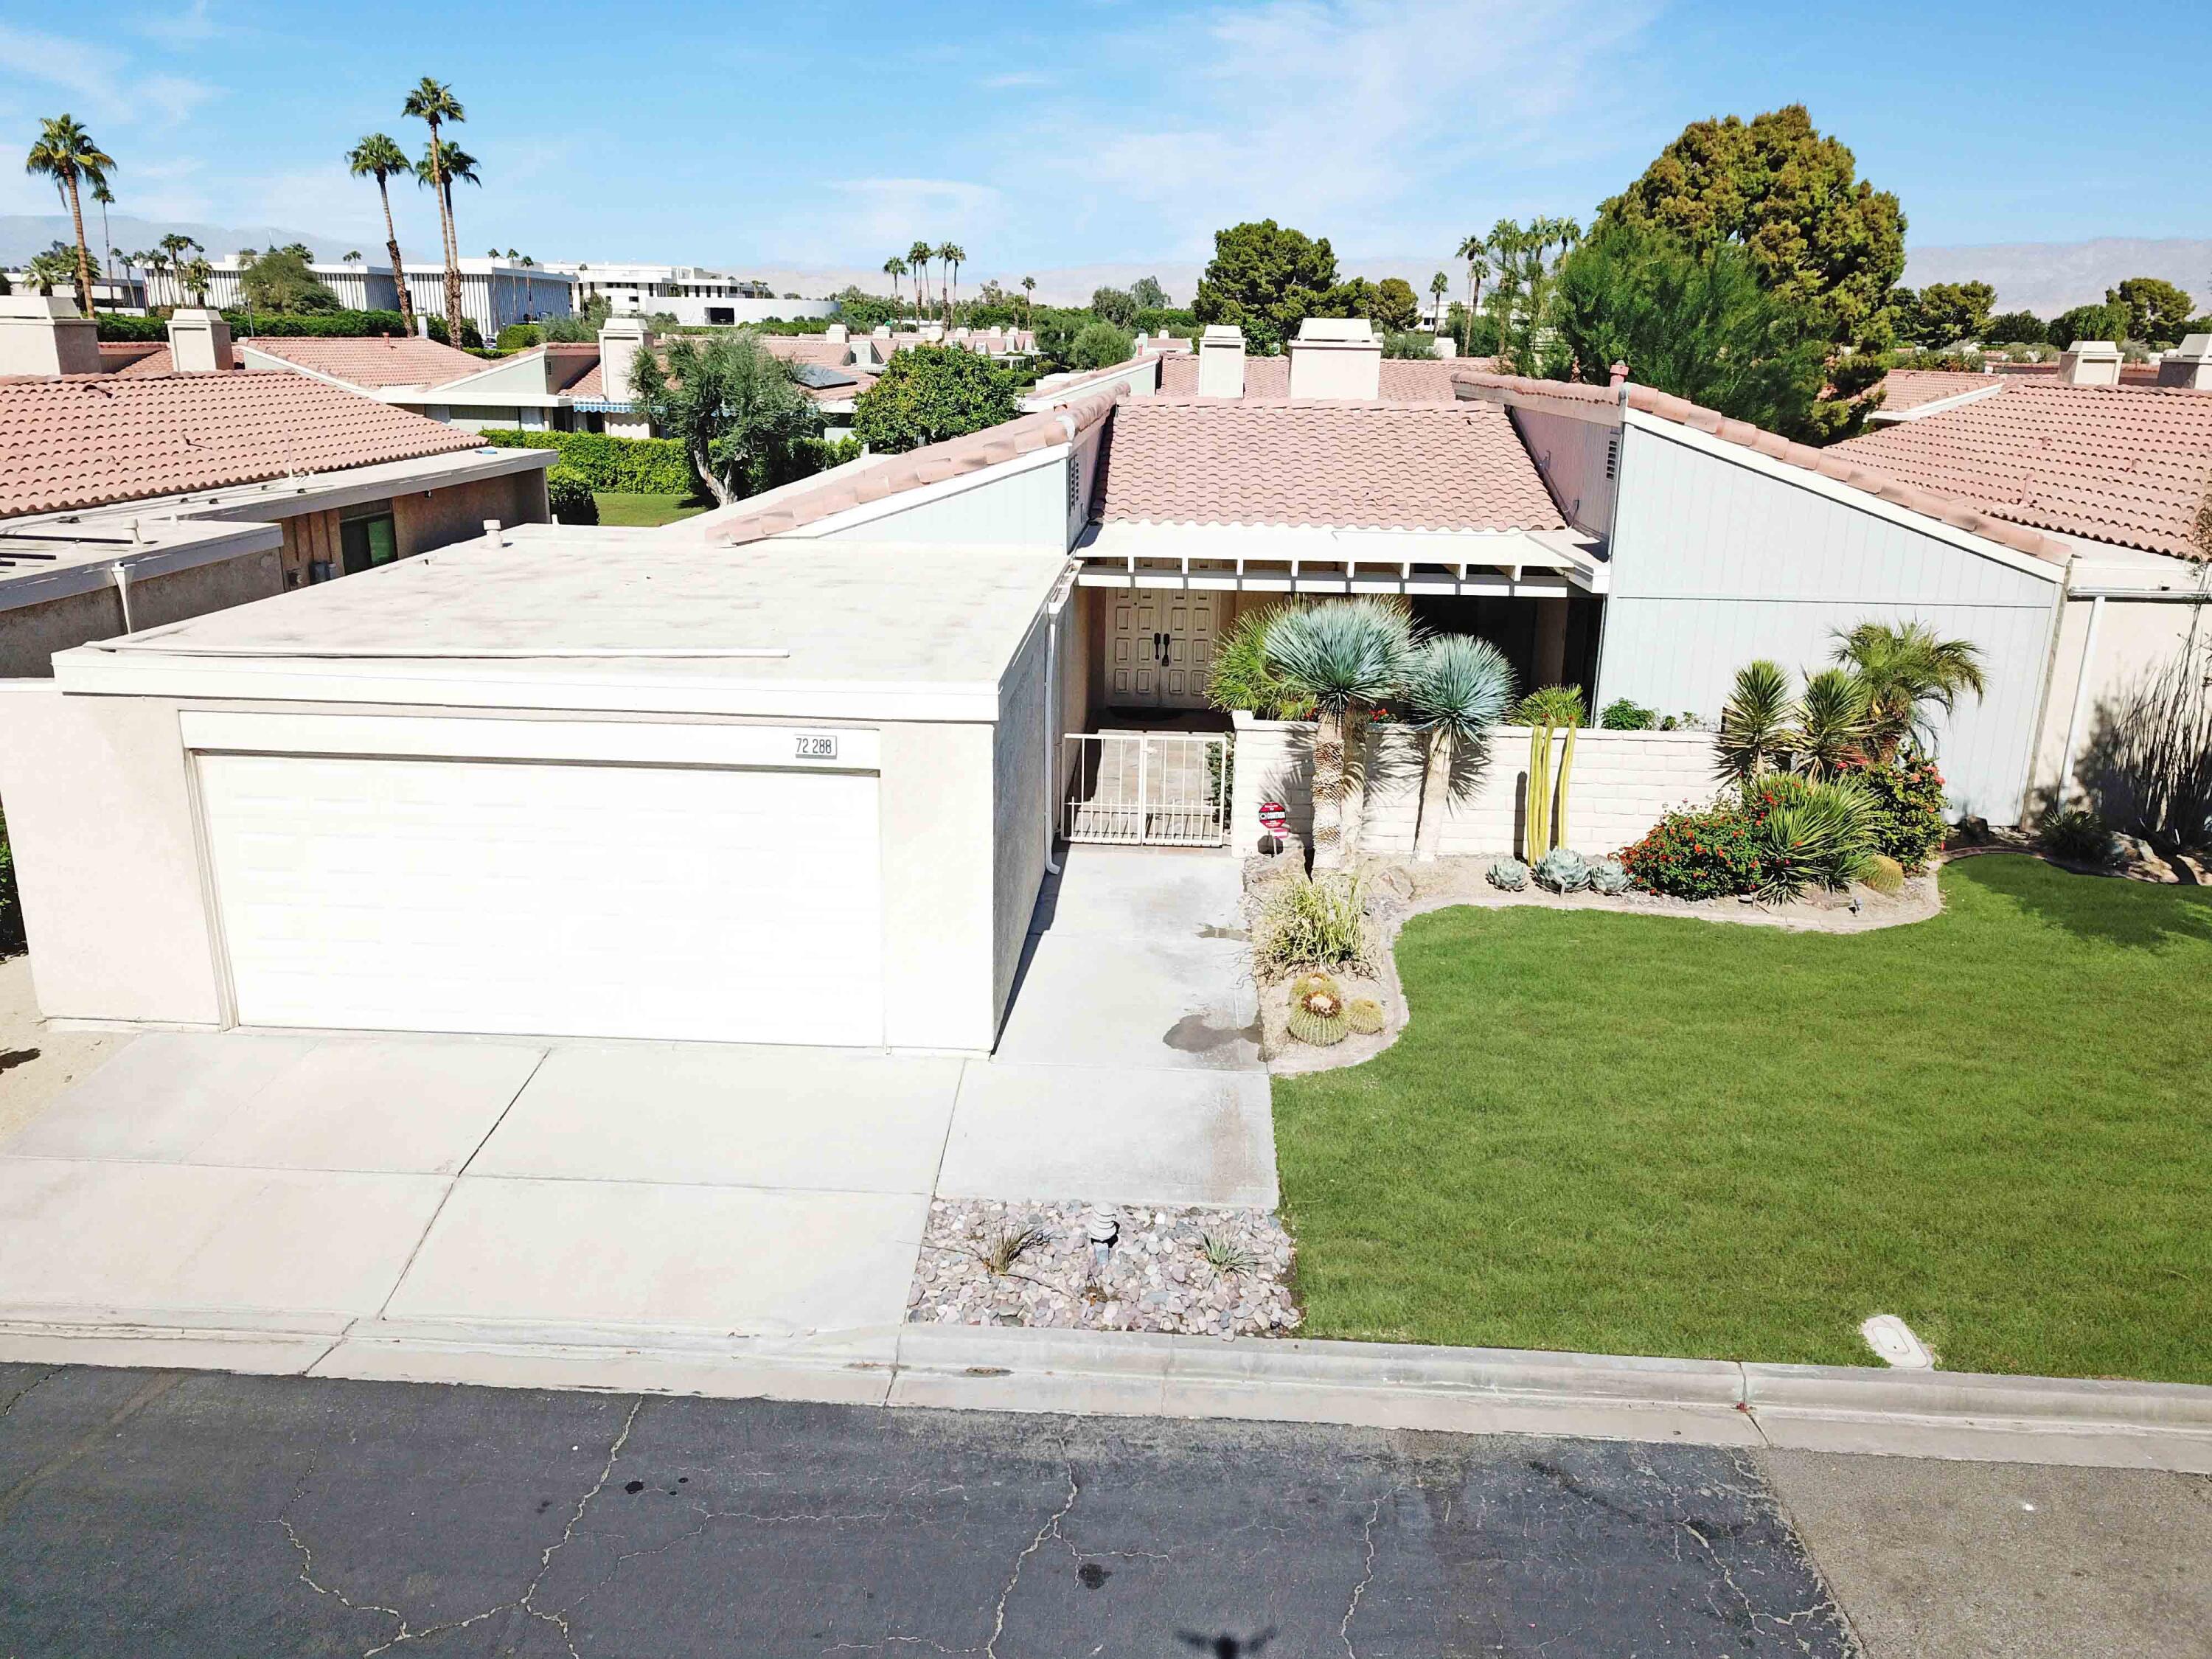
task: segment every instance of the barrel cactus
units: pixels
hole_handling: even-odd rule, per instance
[[[1326,972],[1312,971],[1300,975],[1291,982],[1289,994],[1291,1002],[1295,1005],[1312,995],[1318,994],[1338,999],[1340,995],[1339,988],[1334,978]]]
[[[1626,891],[1630,884],[1630,878],[1624,866],[1619,860],[1607,857],[1593,861],[1589,868],[1589,884],[1593,890],[1605,896],[1616,896]]]
[[[1905,878],[1902,865],[1895,859],[1881,854],[1875,854],[1869,859],[1868,869],[1863,878],[1866,885],[1879,893],[1893,896],[1902,892]]]
[[[1489,867],[1487,877],[1492,884],[1507,892],[1520,892],[1527,888],[1529,878],[1528,866],[1521,860],[1509,857],[1495,860]]]
[[[1345,1018],[1351,1032],[1360,1035],[1371,1035],[1382,1032],[1387,1022],[1383,1007],[1375,998],[1353,998],[1346,1005]]]
[[[1579,891],[1591,884],[1591,872],[1589,863],[1581,854],[1564,848],[1554,848],[1535,863],[1533,872],[1534,879],[1541,887],[1563,895]]]
[[[1287,1030],[1295,1039],[1317,1046],[1330,1046],[1342,1041],[1350,1029],[1343,1000],[1332,986],[1328,990],[1312,990],[1291,1000]]]

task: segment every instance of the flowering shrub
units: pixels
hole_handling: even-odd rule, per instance
[[[1838,777],[1857,781],[1873,801],[1874,851],[1896,860],[1907,874],[1918,873],[1945,838],[1944,781],[1933,758],[1906,752],[1891,762],[1854,761],[1839,769]]]
[[[1687,899],[1703,899],[1753,891],[1761,878],[1759,827],[1743,808],[1731,802],[1698,811],[1680,810],[1667,813],[1643,838],[1620,853],[1620,860],[1634,886],[1657,893]]]

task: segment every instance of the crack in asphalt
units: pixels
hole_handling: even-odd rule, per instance
[[[1350,1628],[1364,1594],[1375,1577],[1376,1557],[1375,1533],[1384,1499],[1395,1496],[1397,1488],[1377,1496],[1373,1501],[1362,1534],[1364,1551],[1364,1563],[1362,1576],[1353,1587],[1346,1609],[1340,1626],[1340,1635],[1348,1659],[1357,1659],[1356,1650],[1350,1635]]]
[[[1042,1548],[1048,1538],[1060,1538],[1073,1552],[1073,1547],[1060,1532],[1060,1524],[1071,1512],[1081,1492],[1071,1460],[1065,1463],[1068,1488],[1063,1503],[1016,1559],[1011,1574],[996,1601],[992,1632],[983,1649],[986,1659],[998,1659],[997,1644],[1004,1632],[1008,1602],[1021,1577],[1026,1562]]]
[[[56,1365],[48,1368],[8,1397],[4,1404],[0,1404],[0,1419],[3,1419],[11,1413],[18,1404],[42,1384],[60,1372],[65,1367]]]

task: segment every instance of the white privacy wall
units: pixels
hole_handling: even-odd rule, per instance
[[[1713,737],[1704,732],[1613,732],[1589,728],[1577,732],[1569,787],[1569,845],[1590,856],[1613,854],[1638,839],[1670,807],[1709,801],[1717,789]],[[1521,854],[1531,732],[1524,727],[1499,727],[1482,759],[1462,755],[1455,763],[1455,788],[1437,849],[1445,855]],[[1288,811],[1292,834],[1303,842],[1310,839],[1310,723],[1260,721],[1237,715],[1231,846],[1240,855],[1259,851],[1265,835],[1258,814],[1262,802],[1280,801]],[[1361,781],[1347,815],[1358,817],[1359,849],[1388,857],[1411,854],[1418,826],[1423,750],[1421,736],[1404,726],[1365,727],[1360,762]],[[1564,737],[1553,740],[1553,775],[1557,781],[1564,751]]]
[[[1835,633],[1863,621],[1919,622],[1980,645],[1990,684],[1985,698],[1964,698],[1954,716],[1937,727],[1937,750],[1953,811],[2010,823],[2021,816],[2033,739],[2041,707],[2063,572],[1723,441],[1634,415],[1626,428],[1596,703],[1625,697],[1661,710],[1717,716],[1738,667],[1764,656],[1796,672],[1830,665]]]

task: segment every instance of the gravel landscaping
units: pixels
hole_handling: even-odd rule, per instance
[[[1290,1333],[1302,1322],[1286,1282],[1293,1255],[1290,1238],[1274,1216],[1261,1211],[1213,1208],[1115,1208],[1119,1237],[1099,1267],[1091,1241],[1091,1206],[939,1199],[933,1201],[908,1303],[908,1322],[1036,1327],[1234,1336]]]

